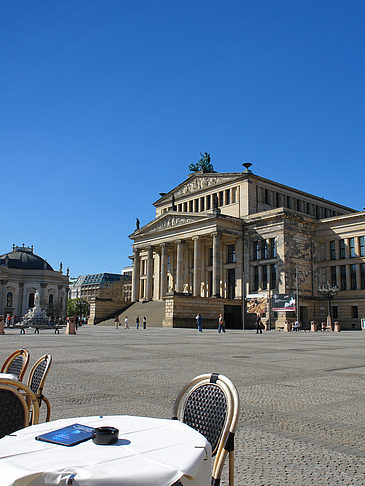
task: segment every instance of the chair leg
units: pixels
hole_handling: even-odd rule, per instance
[[[230,451],[229,454],[229,486],[234,486],[234,451]]]
[[[44,395],[42,398],[42,400],[45,402],[47,409],[46,422],[49,422],[50,420],[51,409],[50,404],[48,400]]]

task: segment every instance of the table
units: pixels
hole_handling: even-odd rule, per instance
[[[57,485],[90,486],[169,486],[179,479],[184,486],[209,486],[211,478],[211,446],[201,434],[180,421],[140,417],[115,415],[111,416],[78,417],[53,421],[28,427],[0,439],[0,466],[2,486],[53,486]],[[36,436],[75,423],[93,427],[112,426],[119,429],[119,440],[115,445],[95,445],[91,440],[69,447],[34,440]]]
[[[18,377],[16,375],[9,373],[0,373],[0,379],[9,379],[18,381]]]

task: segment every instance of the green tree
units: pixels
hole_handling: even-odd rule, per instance
[[[77,316],[75,315],[82,316],[87,316],[89,313],[89,305],[87,301],[83,299],[78,298],[76,299],[69,299],[68,302],[68,310],[67,315],[70,317]]]
[[[215,172],[213,166],[211,162],[211,158],[210,153],[205,152],[204,154],[200,153],[201,157],[197,163],[191,163],[189,166],[189,170],[193,172],[203,171],[204,173]]]

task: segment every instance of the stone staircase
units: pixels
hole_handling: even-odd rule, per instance
[[[137,315],[139,315],[140,321],[140,326],[142,326],[142,320],[145,315],[147,322],[147,327],[162,327],[162,322],[164,318],[165,307],[165,303],[160,301],[150,301],[145,303],[137,302],[132,304],[129,308],[125,310],[119,315],[119,319],[122,327],[124,327],[124,320],[127,315],[130,328],[136,326],[135,320]],[[114,321],[115,317],[101,322],[97,325],[102,326],[115,325]]]

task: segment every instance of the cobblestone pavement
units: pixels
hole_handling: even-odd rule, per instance
[[[256,486],[297,485],[365,485],[365,332],[318,333],[314,334],[308,332],[288,333],[273,331],[257,335],[252,331],[231,331],[218,335],[217,331],[209,330],[199,335],[195,329],[166,329],[128,330],[97,326],[80,328],[76,336],[57,335],[45,329],[35,336],[29,329],[26,335],[19,335],[17,330],[6,330],[7,335],[1,336],[0,363],[15,349],[23,347],[31,351],[31,364],[42,354],[51,353],[54,360],[46,383],[45,392],[52,405],[52,419],[67,417],[100,414],[130,414],[170,418],[176,393],[191,378],[202,373],[215,371],[226,375],[236,384],[241,398],[241,413],[236,438],[236,484]],[[225,472],[222,485],[228,484]]]

